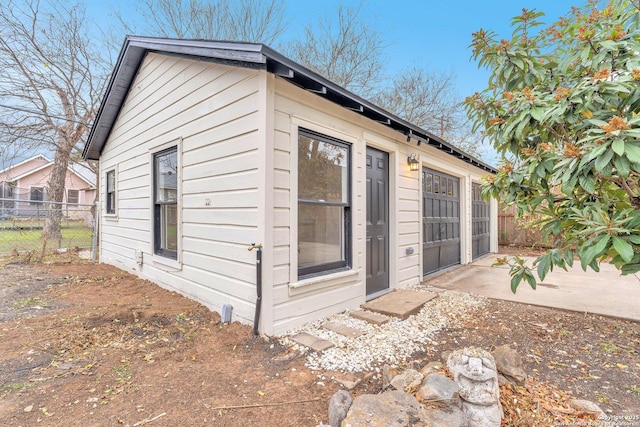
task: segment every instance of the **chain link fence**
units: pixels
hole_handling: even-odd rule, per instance
[[[96,211],[95,206],[76,203],[58,203],[42,200],[25,200],[13,198],[0,198],[0,256],[18,252],[41,251],[43,247],[43,237],[42,233],[48,210],[59,207],[62,213],[61,228],[62,238],[58,241],[48,241],[46,245],[47,249],[94,249],[94,233],[96,221]]]

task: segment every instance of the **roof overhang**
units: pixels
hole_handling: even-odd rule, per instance
[[[189,57],[193,59],[227,63],[238,66],[264,69],[304,89],[401,133],[418,144],[425,143],[489,173],[496,173],[495,168],[466,153],[442,139],[394,115],[356,95],[262,44],[195,40],[184,40],[131,36],[127,36],[124,43],[84,149],[83,154],[84,159],[98,160],[138,70],[148,52]]]

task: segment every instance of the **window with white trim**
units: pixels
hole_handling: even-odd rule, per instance
[[[105,196],[106,204],[106,214],[113,215],[116,213],[116,181],[115,170],[111,170],[106,172],[106,198]]]
[[[70,204],[78,204],[79,202],[79,190],[68,189],[67,192],[67,203]]]
[[[154,199],[154,252],[159,255],[173,259],[177,259],[178,241],[178,223],[177,219],[178,207],[178,164],[177,147],[173,147],[154,154],[153,159]]]
[[[320,274],[348,268],[351,263],[351,220],[350,155],[351,147],[348,143],[308,130],[300,129],[298,139],[298,277]]]

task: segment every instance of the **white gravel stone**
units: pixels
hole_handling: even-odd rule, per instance
[[[374,325],[362,320],[350,317],[348,313],[340,313],[329,318],[316,321],[287,332],[280,337],[281,343],[307,355],[306,366],[313,370],[324,370],[357,373],[355,372],[371,371],[384,364],[397,364],[406,361],[414,352],[423,349],[425,345],[438,345],[430,338],[442,328],[459,326],[471,314],[485,304],[487,298],[454,291],[444,291],[436,298],[427,302],[420,312],[403,321],[395,318],[382,325]],[[295,343],[289,338],[301,332],[306,332],[334,343],[335,347],[317,353]],[[328,322],[339,322],[349,327],[363,331],[363,334],[355,338],[349,338],[321,327]],[[417,285],[409,288],[417,290],[425,290],[424,286]]]

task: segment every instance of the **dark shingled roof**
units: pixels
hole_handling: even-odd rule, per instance
[[[134,36],[127,36],[125,40],[102,102],[83,152],[84,159],[97,160],[100,155],[138,70],[148,52],[170,55],[175,55],[200,60],[226,63],[237,66],[264,69],[300,87],[341,106],[398,131],[419,144],[426,143],[491,174],[497,172],[494,168],[448,143],[442,139],[390,113],[341,87],[312,71],[291,60],[267,46],[262,44],[238,42],[172,39]]]

